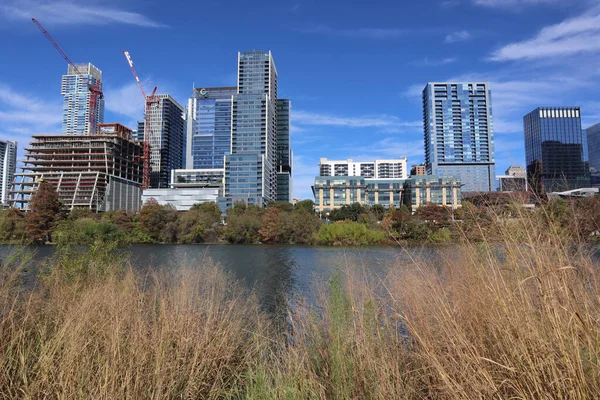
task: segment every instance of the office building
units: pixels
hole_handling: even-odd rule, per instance
[[[165,94],[157,94],[158,103],[150,105],[150,164],[151,168],[150,179],[150,188],[169,188],[171,170],[183,168],[183,162],[185,146],[184,145],[184,130],[183,107],[169,95]],[[142,142],[144,134],[144,120],[138,123],[137,135],[135,139]]]
[[[427,174],[427,170],[425,164],[423,163],[424,164],[416,165],[412,165],[411,167],[410,176],[420,176],[425,175]]]
[[[48,182],[55,188],[64,207],[69,210],[76,208],[88,208],[95,212],[125,209],[131,211],[138,211],[141,205],[141,185],[143,176],[142,147],[131,139],[131,130],[120,124],[100,124],[100,133],[93,135],[33,135],[33,141],[25,148],[26,152],[21,172],[16,173],[9,201],[11,206],[24,209],[28,208],[31,195],[37,190],[40,182]]]
[[[186,136],[186,169],[224,169],[224,154],[229,154],[231,146],[231,121],[233,101],[233,95],[237,93],[237,87],[210,87],[206,88],[193,88],[192,96],[188,101],[185,114]]]
[[[589,163],[589,167],[594,169],[596,173],[600,172],[600,123],[598,123],[586,129],[586,136],[588,149]]]
[[[329,160],[326,158],[320,158],[319,163],[320,176],[361,176],[365,178],[386,179],[407,179],[407,158],[402,158],[387,160],[378,160],[367,162],[355,162],[351,159],[345,160]]]
[[[0,205],[6,205],[8,201],[10,187],[13,181],[16,168],[17,154],[17,142],[13,141],[0,141]]]
[[[450,83],[428,83],[423,92],[424,129],[425,155],[427,174],[442,176],[457,176],[464,185],[463,191],[494,191],[495,166],[491,95],[490,83],[475,82],[459,83]]]
[[[590,186],[589,165],[587,158],[587,139],[581,127],[580,107],[543,107],[536,109],[524,116],[524,133],[528,183],[535,193],[558,192]]]
[[[223,212],[237,201],[263,206],[269,202],[277,200],[277,81],[277,72],[271,52],[254,50],[238,54],[238,83],[237,92],[233,97],[231,144],[231,153],[225,156],[224,196],[218,200]]]
[[[315,210],[320,213],[327,213],[342,206],[357,203],[370,206],[381,205],[387,209],[391,207],[399,208],[404,204],[413,212],[423,204],[434,204],[457,208],[461,206],[461,183],[453,177],[443,177],[426,175],[413,177],[406,179],[390,179],[366,178],[362,176],[320,176],[315,178],[315,183],[312,189],[315,200]]]
[[[91,63],[85,64],[76,64],[73,66],[69,65],[67,74],[62,76],[61,92],[63,99],[62,134],[81,134],[96,133],[99,124],[104,123],[104,99],[100,97],[97,99],[94,112],[94,121],[90,121],[90,101],[92,96],[88,85],[94,86],[98,83],[101,90],[102,86],[102,72]]]
[[[526,170],[519,166],[511,166],[505,171],[505,175],[497,177],[499,184],[498,191],[503,192],[524,192],[528,191],[527,176]]]
[[[277,172],[277,202],[284,202],[291,203],[293,199],[293,177],[292,173],[293,153],[291,148],[290,123],[291,100],[287,99],[277,99],[277,158],[276,162]]]

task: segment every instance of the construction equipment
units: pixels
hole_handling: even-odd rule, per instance
[[[95,123],[95,118],[96,106],[99,99],[103,98],[103,94],[100,86],[101,82],[98,80],[93,86],[89,81],[89,79],[84,76],[58,44],[39,22],[33,17],[32,21],[67,62],[87,85],[90,92],[89,127],[88,134],[96,134],[93,130]]]
[[[136,71],[128,51],[122,50],[129,64],[131,70],[144,98],[145,104],[144,130],[143,177],[142,189],[148,189],[150,186],[150,174],[151,170],[150,159],[150,139],[151,135],[150,120],[150,114],[151,106],[160,102],[159,98],[155,96],[157,87],[155,86],[151,94],[147,95]]]

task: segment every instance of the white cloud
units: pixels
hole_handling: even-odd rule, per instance
[[[58,102],[49,102],[30,94],[15,91],[9,86],[4,84],[0,84],[0,129],[22,135],[34,133],[57,133],[56,130],[60,130],[60,125],[62,122],[62,105]]]
[[[447,43],[453,43],[457,42],[464,41],[471,39],[472,37],[471,33],[465,30],[461,30],[463,31],[459,31],[451,33],[447,35],[446,36],[444,42]]]
[[[416,121],[408,122],[400,120],[398,117],[386,115],[365,116],[353,117],[337,116],[329,114],[324,114],[297,110],[292,113],[292,119],[293,123],[300,125],[333,126],[356,128],[378,127],[379,128],[403,128],[401,127],[412,128],[422,126],[422,121]]]
[[[509,44],[493,52],[490,58],[491,61],[503,61],[532,60],[595,52],[600,51],[600,7],[576,17],[568,19],[558,24],[547,26],[540,30],[536,36],[530,39]]]
[[[107,87],[104,91],[105,105],[106,109],[118,114],[124,115],[134,120],[139,121],[144,118],[144,99],[136,82],[135,81],[120,87]]]
[[[407,31],[394,28],[336,28],[326,25],[319,25],[314,27],[301,29],[303,33],[322,34],[332,36],[374,39],[392,39],[400,37],[407,33]]]
[[[3,0],[4,4],[0,5],[0,18],[8,20],[24,20],[34,17],[44,24],[53,25],[106,25],[114,23],[134,25],[144,27],[157,28],[166,26],[151,19],[141,14],[110,7],[101,4],[93,5],[90,1],[58,0],[54,1],[42,0]]]
[[[536,5],[549,4],[562,4],[569,1],[567,0],[472,0],[475,5],[493,8],[508,8],[528,6]]]
[[[424,60],[420,61],[414,63],[414,65],[427,67],[431,67],[445,65],[449,64],[454,63],[459,59],[455,57],[449,57],[441,59],[430,59],[426,57]]]

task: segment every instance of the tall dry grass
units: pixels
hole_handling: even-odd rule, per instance
[[[572,399],[597,398],[600,393],[600,295],[597,264],[586,246],[572,241],[548,215],[523,213],[522,218],[496,223],[492,241],[472,242],[465,240],[459,246],[441,248],[439,260],[421,259],[393,267],[383,280],[365,266],[348,265],[338,270],[328,282],[317,283],[321,293],[314,304],[297,303],[289,313],[286,328],[270,324],[268,316],[260,313],[256,298],[216,267],[207,265],[166,275],[157,273],[112,272],[79,279],[59,272],[50,275],[34,290],[19,292],[12,283],[0,284],[0,397],[121,398],[348,399],[394,399],[557,398]]]
[[[125,272],[77,280],[67,279],[60,273],[55,273],[44,279],[42,287],[23,293],[13,292],[12,298],[4,297],[0,325],[0,398],[102,398],[106,399],[129,398],[217,398],[230,389],[246,367],[248,358],[253,356],[252,333],[260,329],[256,322],[257,308],[253,297],[247,295],[242,287],[212,264],[193,269],[183,269],[172,274],[162,273],[136,274],[130,269]]]

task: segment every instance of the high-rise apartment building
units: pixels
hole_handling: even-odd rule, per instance
[[[13,181],[16,168],[17,154],[17,142],[13,141],[0,141],[0,206],[8,203],[10,187]]]
[[[188,101],[185,114],[186,126],[186,169],[224,169],[224,156],[230,152],[231,146],[231,120],[233,104],[233,96],[238,92],[236,87],[211,87],[207,88],[193,88],[192,96]]]
[[[231,147],[231,154],[225,156],[224,196],[218,200],[222,210],[233,206],[234,202],[241,201],[262,206],[269,202],[277,200],[277,82],[277,72],[271,52],[253,50],[238,54],[238,83],[237,92],[233,97]]]
[[[168,94],[157,94],[158,103],[150,105],[150,149],[151,147],[150,160],[151,169],[150,178],[150,188],[170,188],[170,183],[171,171],[175,169],[181,169],[183,165],[184,151],[185,147],[184,140],[184,122],[183,115],[184,111],[183,107]],[[139,140],[143,139],[144,127],[145,122],[141,120],[138,124],[137,135],[133,138]]]
[[[581,126],[580,107],[542,107],[536,109],[524,116],[524,132],[527,172],[527,176],[532,189],[537,193],[562,191],[589,186],[590,180],[587,158],[587,140]]]
[[[423,92],[424,133],[426,168],[429,175],[458,176],[464,186],[462,191],[494,191],[495,166],[491,95],[490,84],[481,82],[447,82],[445,83],[428,83]]]
[[[81,134],[96,133],[99,124],[104,123],[104,98],[98,98],[95,106],[94,115],[94,121],[90,121],[90,102],[92,94],[89,89],[88,85],[94,86],[99,82],[100,90],[102,87],[102,72],[90,62],[86,64],[76,64],[73,66],[69,65],[67,74],[62,77],[61,92],[63,98],[62,134]],[[90,130],[90,122],[93,123]]]
[[[407,160],[405,157],[391,160],[377,160],[370,162],[353,162],[352,159],[344,160],[329,160],[326,158],[320,158],[319,165],[320,176],[361,176],[365,178],[386,179],[390,179],[394,178],[401,179],[405,179],[408,177],[407,170]]]
[[[589,160],[589,164],[590,168],[595,168],[596,172],[600,172],[600,123],[598,123],[586,129],[586,134],[588,149]]]
[[[288,99],[277,99],[277,159],[276,163],[277,169],[277,202],[293,202],[293,178],[292,173],[293,155],[290,144],[290,119],[291,101]]]

